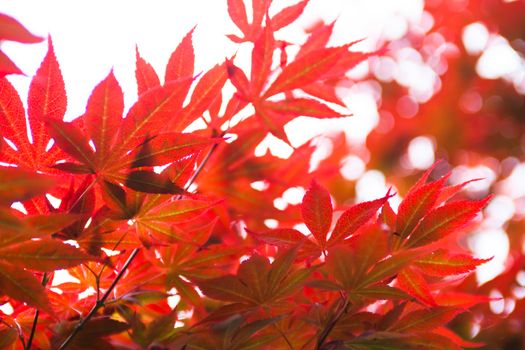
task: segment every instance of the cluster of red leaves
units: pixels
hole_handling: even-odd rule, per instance
[[[163,85],[153,68],[137,53],[136,75],[139,97],[124,117],[122,91],[112,72],[92,91],[84,114],[70,123],[63,120],[67,104],[64,84],[50,38],[48,52],[30,85],[27,114],[14,87],[4,78],[0,79],[0,161],[6,166],[0,167],[0,280],[1,304],[10,303],[13,313],[0,313],[0,348],[53,349],[319,349],[457,349],[478,345],[461,339],[445,327],[450,320],[473,305],[487,301],[487,297],[455,292],[454,283],[484,262],[461,251],[451,240],[474,219],[488,201],[447,201],[465,185],[446,187],[447,176],[427,183],[431,169],[407,193],[396,214],[388,203],[391,193],[373,201],[334,208],[330,195],[320,184],[328,173],[321,168],[308,174],[312,146],[299,147],[288,160],[254,156],[254,149],[269,132],[287,142],[283,126],[298,115],[320,118],[344,117],[326,103],[342,104],[334,90],[347,77],[343,74],[369,55],[349,51],[351,44],[326,48],[334,23],[316,26],[290,62],[285,50],[289,43],[275,39],[275,32],[297,20],[308,2],[304,0],[269,17],[270,0],[254,0],[250,24],[242,0],[228,0],[229,14],[243,35],[229,37],[238,43],[253,43],[250,78],[231,58],[195,78],[191,30],[170,56]],[[272,202],[293,186],[309,187],[300,205],[278,211]],[[65,269],[77,280],[49,288],[48,283],[56,270]],[[229,128],[230,121],[249,104],[255,113]],[[187,127],[200,118],[207,124],[203,130],[184,132]],[[237,91],[229,99],[221,93],[228,79]],[[266,230],[263,223],[267,218],[279,221],[278,229]],[[303,222],[309,232],[305,234],[290,227]],[[250,184],[264,180],[265,189],[258,191]],[[178,306],[172,309],[167,300],[178,297]],[[226,133],[236,135],[233,141],[224,137]]]

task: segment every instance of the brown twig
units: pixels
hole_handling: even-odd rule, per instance
[[[140,248],[135,248],[130,255],[120,271],[110,286],[101,299],[97,300],[96,304],[93,307],[85,318],[77,325],[73,331],[68,337],[62,344],[59,349],[62,350],[69,344],[76,335],[84,326],[96,313],[104,304],[104,303],[111,293],[121,278],[140,250]]]
[[[337,313],[328,323],[319,336],[318,342],[317,343],[316,350],[321,350],[324,344],[330,333],[333,329],[339,320],[346,311],[347,307],[348,307],[349,301],[348,297],[345,297],[343,303],[337,312]]]
[[[30,333],[27,342],[24,346],[24,350],[30,350],[31,348],[33,339],[35,334],[39,316],[39,311],[40,310],[36,309]],[[42,281],[42,285],[45,287],[48,282],[48,277],[47,273],[44,273],[43,276]]]

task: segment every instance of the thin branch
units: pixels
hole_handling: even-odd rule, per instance
[[[139,252],[141,248],[135,248],[130,255],[120,271],[108,289],[103,296],[103,297],[98,300],[92,308],[86,317],[82,319],[80,323],[77,324],[73,331],[62,344],[58,350],[64,350],[68,345],[84,326],[97,312],[100,308],[104,306],[105,302],[127,269]],[[214,144],[197,169],[193,175],[189,180],[185,188],[186,191],[196,179],[215,150],[219,144]],[[181,195],[177,198],[180,199]],[[84,193],[88,191],[84,191]]]
[[[24,345],[24,349],[26,350],[30,350],[31,348],[33,339],[35,334],[39,316],[39,311],[40,310],[36,309],[31,330],[26,344]],[[49,279],[47,274],[46,271],[43,275],[42,281],[42,285],[45,287],[48,282]]]
[[[72,205],[68,206],[70,207],[70,210],[79,203],[82,198],[86,195],[88,191],[92,189],[94,185],[98,182],[98,177],[91,182],[81,194],[75,201]]]
[[[218,143],[214,143],[211,148],[201,163],[192,176],[189,180],[184,189],[188,190],[190,186],[191,186],[198,176],[202,171],[204,167],[215,150],[218,146]]]
[[[130,255],[120,271],[108,289],[100,300],[98,300],[86,317],[77,325],[73,331],[68,337],[62,344],[59,349],[62,350],[69,344],[76,335],[84,326],[96,313],[104,304],[106,300],[112,292],[116,285],[119,281],[140,250],[140,248],[135,248]]]
[[[317,343],[316,350],[321,350],[324,343],[335,326],[339,320],[346,311],[347,307],[349,303],[349,299],[346,297],[342,305],[335,316],[333,318],[326,326],[321,333],[319,337],[319,339]]]

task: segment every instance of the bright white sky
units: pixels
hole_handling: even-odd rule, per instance
[[[125,101],[128,108],[136,99],[136,87],[134,78],[135,48],[137,43],[142,56],[153,65],[161,77],[170,54],[187,31],[197,24],[194,36],[197,71],[205,70],[234,53],[237,48],[224,36],[237,30],[227,15],[226,0],[152,0],[147,2],[136,0],[101,0],[79,1],[57,0],[5,0],[0,3],[0,11],[12,15],[34,33],[45,37],[49,33],[53,39],[55,49],[65,80],[69,103],[66,118],[71,119],[82,114],[88,97],[93,87],[104,78],[112,67],[125,93]],[[372,50],[374,41],[384,29],[392,33],[392,24],[386,20],[394,19],[397,29],[393,31],[402,35],[406,29],[406,19],[417,22],[421,16],[423,4],[421,0],[311,0],[295,31],[288,31],[289,37],[298,37],[301,26],[306,26],[319,17],[327,21],[335,19],[339,14],[339,23],[334,32],[334,44],[365,38],[370,38],[362,47]],[[46,51],[46,44],[22,45],[14,43],[4,43],[3,48],[30,77],[36,71]],[[276,10],[296,2],[296,0],[275,0],[272,9]],[[26,78],[10,77],[21,90],[29,84]]]

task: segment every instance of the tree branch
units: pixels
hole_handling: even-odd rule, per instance
[[[29,350],[31,349],[33,339],[35,334],[39,316],[39,311],[40,310],[36,309],[31,330],[26,344],[24,345],[24,349]],[[46,272],[43,275],[42,281],[42,285],[45,287],[48,282],[48,276]]]
[[[92,308],[86,317],[81,320],[74,329],[72,333],[67,337],[58,350],[64,350],[68,345],[84,326],[97,312],[104,304],[107,299],[127,269],[139,252],[141,248],[135,248],[130,255],[115,279],[110,286],[101,299],[97,300],[96,304]],[[190,179],[184,189],[187,190],[196,179],[210,158],[212,154],[218,146],[218,144],[214,144],[206,155],[205,157]],[[176,198],[181,199],[182,195]]]
[[[121,278],[140,250],[140,248],[135,248],[130,255],[115,279],[100,300],[98,300],[86,317],[77,325],[73,331],[68,337],[62,344],[59,349],[62,350],[69,344],[76,335],[84,326],[96,313],[104,304],[104,303],[111,293]]]
[[[336,324],[342,316],[346,311],[349,301],[348,297],[345,297],[343,303],[337,313],[332,319],[326,326],[323,330],[320,335],[317,343],[316,350],[321,350],[323,346],[324,343],[335,326]]]

